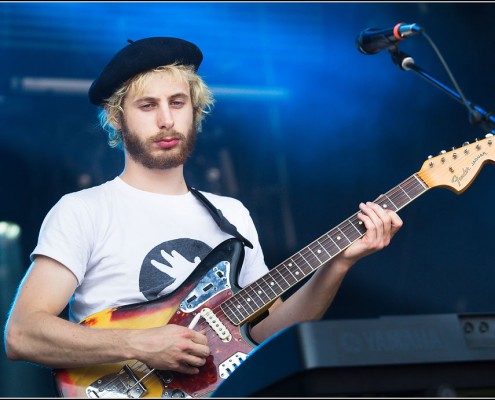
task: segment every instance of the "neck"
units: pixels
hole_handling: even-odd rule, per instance
[[[139,164],[131,163],[133,164],[126,163],[124,170],[120,176],[121,179],[128,184],[136,188],[141,190],[160,194],[173,195],[179,195],[187,193],[188,189],[183,174],[183,165],[178,167],[164,170],[147,168]]]

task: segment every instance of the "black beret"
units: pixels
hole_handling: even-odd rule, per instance
[[[163,65],[167,65],[177,62],[183,65],[192,65],[196,72],[202,61],[203,57],[201,50],[194,44],[182,39],[170,37],[151,37],[135,41],[130,41],[130,44],[119,51],[110,61],[103,70],[100,75],[91,85],[89,91],[89,98],[91,103],[97,105],[101,105],[127,80],[140,73]]]

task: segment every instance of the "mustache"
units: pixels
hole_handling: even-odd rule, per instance
[[[182,140],[186,140],[186,136],[182,133],[174,130],[175,131],[167,132],[160,132],[156,134],[149,138],[148,137],[148,141],[153,142],[163,140],[171,137],[178,138]]]

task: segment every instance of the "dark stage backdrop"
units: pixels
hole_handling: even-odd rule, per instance
[[[88,102],[86,89],[112,54],[126,44],[126,40],[154,36],[177,36],[196,42],[206,55],[199,71],[213,89],[217,99],[216,107],[207,119],[194,156],[187,165],[188,182],[202,189],[239,198],[250,210],[258,229],[268,266],[274,267],[355,212],[360,201],[372,200],[419,170],[427,157],[485,136],[487,130],[470,123],[465,107],[412,72],[397,68],[386,49],[375,55],[363,55],[354,47],[357,34],[368,27],[387,28],[399,22],[418,23],[435,43],[466,97],[488,111],[495,110],[495,24],[495,3],[234,3],[129,2],[15,3],[2,2],[0,8],[0,221],[4,221],[0,253],[1,318],[3,323],[20,278],[25,271],[44,216],[63,194],[101,183],[113,178],[123,167],[121,152],[108,148],[105,136],[97,125],[97,109]],[[427,192],[399,213],[406,223],[390,247],[363,260],[351,270],[326,318],[330,319],[437,313],[495,312],[493,242],[495,169],[489,164],[462,196],[440,187]],[[0,396],[50,396],[54,394],[49,371],[28,364],[8,362],[2,352]],[[448,87],[455,89],[439,58],[424,36],[418,35],[402,41],[399,48],[414,58],[415,63]],[[13,226],[21,227],[18,236]]]

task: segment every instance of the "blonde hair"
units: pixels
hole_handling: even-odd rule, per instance
[[[123,104],[125,97],[129,91],[133,90],[139,93],[143,90],[150,76],[155,73],[166,72],[170,73],[174,78],[180,81],[185,81],[189,83],[191,99],[193,107],[193,121],[196,132],[201,132],[202,128],[202,123],[206,115],[210,113],[214,103],[213,95],[211,91],[200,76],[195,72],[193,66],[180,65],[176,63],[159,67],[139,74],[128,80],[108,98],[103,109],[99,112],[99,119],[101,127],[108,133],[108,145],[113,148],[117,147],[122,149],[122,132],[115,127],[122,126],[123,116]]]

